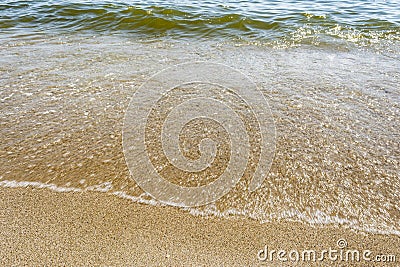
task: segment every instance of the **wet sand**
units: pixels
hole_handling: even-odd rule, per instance
[[[347,249],[371,250],[373,256],[379,253],[397,255],[397,263],[368,263],[364,261],[357,263],[335,261],[299,262],[300,266],[342,265],[349,266],[353,265],[364,266],[371,264],[375,266],[398,266],[400,254],[400,236],[384,235],[357,232],[340,227],[331,227],[315,228],[302,223],[292,222],[269,223],[261,224],[255,220],[236,218],[197,217],[176,208],[143,205],[113,196],[95,192],[73,193],[58,193],[45,189],[23,188],[0,188],[0,266],[40,265],[53,266],[239,266],[292,266],[294,262],[284,263],[277,260],[261,262],[256,255],[266,245],[271,249],[297,250],[312,249],[319,251],[330,248],[337,249],[337,241],[343,238],[348,242]]]

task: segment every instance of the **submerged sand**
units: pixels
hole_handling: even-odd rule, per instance
[[[373,255],[380,254],[388,254],[400,256],[400,236],[357,232],[340,227],[315,228],[302,223],[292,222],[268,223],[262,224],[251,219],[235,218],[197,217],[176,208],[143,205],[113,196],[95,192],[73,193],[58,193],[45,189],[23,188],[0,188],[0,266],[7,266],[132,266],[267,266],[296,265],[307,266],[335,265],[346,266],[366,266],[372,262],[317,261],[313,262],[282,262],[276,259],[272,261],[260,261],[257,257],[258,252],[267,245],[269,249],[298,250],[309,250],[338,249],[337,240],[346,239],[348,249],[371,250]],[[373,262],[372,266],[398,266],[399,259],[394,263],[381,263]]]

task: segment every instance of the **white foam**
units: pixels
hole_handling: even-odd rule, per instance
[[[82,190],[78,188],[70,187],[61,187],[54,184],[47,184],[39,182],[25,181],[5,180],[1,181],[0,182],[0,187],[11,188],[31,187],[38,188],[45,188],[58,192],[81,192]]]
[[[264,219],[260,220],[260,215],[253,212],[249,212],[245,210],[229,209],[222,212],[217,210],[217,208],[213,205],[208,205],[205,209],[193,208],[180,208],[183,210],[188,211],[191,215],[204,217],[213,216],[223,218],[234,216],[237,216],[251,218],[259,221],[262,223],[274,222],[272,221],[283,219],[287,221],[293,221],[307,223],[314,226],[329,225],[336,226],[340,225],[346,228],[359,231],[380,234],[400,236],[400,231],[392,227],[384,225],[370,225],[367,227],[360,227],[355,220],[349,220],[335,216],[331,216],[322,211],[317,210],[309,214],[293,209],[281,212],[279,215],[271,215],[269,220]],[[83,189],[74,187],[68,187],[58,186],[54,184],[49,184],[38,182],[30,181],[0,180],[0,186],[6,188],[21,188],[32,187],[42,189],[49,189],[56,192],[79,192],[92,191],[105,193],[116,196],[121,198],[130,200],[136,203],[146,204],[156,206],[166,206],[166,205],[152,198],[146,192],[138,196],[133,196],[121,191],[110,192],[113,188],[111,181],[92,186],[87,187]]]
[[[144,193],[139,196],[132,196],[121,191],[115,191],[117,192],[113,192],[112,195],[118,196],[118,197],[131,200],[131,201],[143,204],[147,204],[155,206],[166,206],[164,205],[158,201],[152,198],[150,199],[146,199],[143,197],[148,196],[149,198],[149,195],[145,193]]]
[[[110,182],[105,182],[97,185],[91,186],[85,188],[86,191],[93,191],[104,192],[108,192],[112,190],[113,188],[112,183]]]

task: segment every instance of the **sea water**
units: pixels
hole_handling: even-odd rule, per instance
[[[0,186],[45,188],[62,192],[98,191],[150,205],[164,205],[142,190],[131,176],[125,160],[122,142],[124,116],[135,93],[145,81],[161,70],[178,64],[197,61],[224,64],[245,74],[259,87],[268,102],[275,125],[275,151],[271,167],[261,187],[253,192],[246,190],[252,173],[250,166],[235,188],[215,202],[203,206],[183,208],[192,214],[228,217],[241,216],[264,222],[283,220],[294,220],[316,225],[343,225],[360,231],[400,234],[400,133],[400,14],[397,1],[146,1],[68,1],[1,1],[0,6],[0,157]],[[182,175],[183,184],[195,185],[203,182]],[[229,154],[222,154],[222,159],[229,159]]]

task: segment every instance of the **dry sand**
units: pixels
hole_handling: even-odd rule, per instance
[[[357,233],[341,227],[337,228],[330,227],[316,228],[294,222],[269,223],[263,224],[249,219],[227,218],[208,218],[196,217],[176,208],[168,207],[157,207],[139,204],[113,196],[95,192],[75,193],[58,193],[45,189],[21,188],[0,188],[0,266],[7,266],[44,266],[211,266],[287,266],[296,264],[283,263],[277,260],[261,262],[257,258],[257,252],[266,245],[271,249],[299,250],[310,249],[320,250],[332,248],[337,249],[337,239],[345,238],[348,243],[348,248],[361,250],[368,249],[375,253],[397,254],[397,262],[383,264],[360,262],[358,266],[400,266],[400,236]],[[349,262],[326,261],[311,264],[316,266],[327,265],[351,266]],[[296,266],[309,266],[311,262],[300,262]]]

